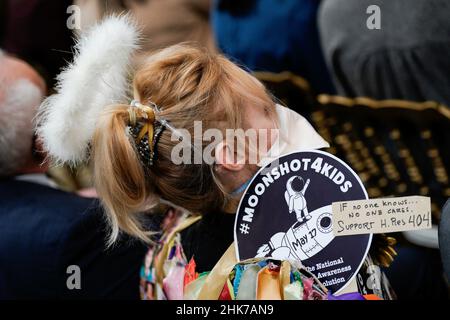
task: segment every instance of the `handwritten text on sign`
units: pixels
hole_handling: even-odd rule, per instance
[[[332,203],[332,208],[333,232],[335,236],[374,233],[384,233],[423,229],[431,228],[431,203],[429,197],[417,196],[411,196],[407,197],[387,198],[339,202]]]

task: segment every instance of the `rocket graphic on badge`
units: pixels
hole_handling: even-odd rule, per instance
[[[305,260],[315,255],[328,245],[334,238],[332,231],[331,205],[325,206],[317,209],[311,212],[308,211],[305,194],[310,182],[310,178],[305,182],[303,178],[299,176],[294,176],[287,181],[285,194],[284,194],[290,215],[295,212],[297,220],[286,232],[279,232],[272,236],[268,243],[261,246],[256,253],[258,257],[270,256],[276,259],[284,260],[288,259]]]

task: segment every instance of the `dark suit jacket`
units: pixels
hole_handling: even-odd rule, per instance
[[[78,298],[85,299],[108,298],[139,299],[139,270],[146,249],[142,244],[125,239],[111,249],[105,250],[106,223],[97,202],[41,185],[8,179],[0,181],[0,299],[55,299]],[[80,266],[81,273],[81,289],[68,290],[66,283],[67,279],[72,273],[67,274],[67,268],[72,265]]]

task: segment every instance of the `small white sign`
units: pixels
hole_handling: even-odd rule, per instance
[[[333,234],[337,236],[377,233],[386,233],[425,229],[431,228],[432,224],[431,217],[431,202],[429,197],[419,196],[410,196],[406,197],[384,198],[365,200],[334,202],[332,207]]]

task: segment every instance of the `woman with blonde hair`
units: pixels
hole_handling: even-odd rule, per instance
[[[98,194],[104,205],[111,228],[109,243],[113,244],[122,231],[151,244],[142,272],[142,296],[149,299],[158,298],[171,299],[194,298],[198,296],[187,296],[184,287],[200,273],[211,271],[233,242],[234,220],[238,202],[250,180],[267,157],[268,152],[283,136],[288,138],[295,133],[295,139],[287,139],[281,151],[320,148],[328,146],[303,117],[275,103],[263,85],[251,75],[220,55],[186,45],[178,45],[166,48],[148,57],[132,77],[133,103],[129,104],[113,104],[105,108],[106,102],[116,102],[122,98],[130,74],[128,63],[133,52],[135,37],[132,25],[123,17],[115,20],[120,28],[116,29],[108,21],[78,45],[79,53],[74,64],[61,75],[58,95],[49,98],[42,108],[40,133],[50,154],[60,161],[73,162],[86,159],[86,154],[90,155],[94,171],[94,179]],[[145,213],[157,202],[166,202],[187,212],[178,225],[155,244],[145,226]],[[234,145],[235,139],[221,139],[230,130],[250,130],[257,133],[256,143],[244,145],[242,154]],[[103,55],[98,51],[94,62],[85,51],[92,45],[95,52],[104,39]],[[72,79],[80,79],[83,70],[103,70],[98,73],[89,73],[81,84]],[[107,31],[115,34],[116,45],[103,35]],[[201,123],[200,138],[197,130]],[[122,94],[118,95],[118,88],[122,88]],[[292,129],[296,132],[282,132]]]

